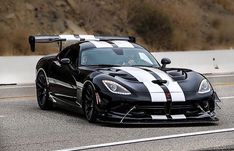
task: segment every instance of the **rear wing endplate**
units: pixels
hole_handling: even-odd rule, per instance
[[[129,36],[103,36],[85,35],[37,35],[33,36],[29,36],[29,42],[31,50],[33,53],[35,50],[35,44],[38,43],[49,43],[58,42],[60,47],[60,52],[62,48],[62,42],[65,41],[78,41],[76,42],[83,41],[103,41],[116,40],[120,40],[127,41],[135,43],[136,41],[135,37]]]

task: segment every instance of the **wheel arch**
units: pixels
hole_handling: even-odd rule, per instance
[[[97,92],[99,96],[100,94],[100,89],[101,91],[100,82],[99,84],[100,80],[94,79],[87,79],[84,83],[81,94],[81,98],[80,96],[81,100],[81,104],[83,104],[84,100],[84,94],[86,89],[88,85],[91,85],[93,87],[95,95],[96,95]],[[100,100],[95,100],[98,101]],[[98,102],[97,103],[98,105]]]
[[[85,90],[88,85],[91,85],[96,93],[96,88],[94,84],[91,80],[86,80],[83,85],[82,92],[82,98],[81,96],[82,100],[83,103],[83,95]]]
[[[49,85],[49,81],[47,75],[47,74],[44,68],[39,68],[36,73],[36,78],[37,78],[39,73],[42,72],[44,73],[42,74],[44,74],[46,79],[47,85]]]

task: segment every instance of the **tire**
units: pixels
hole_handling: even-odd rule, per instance
[[[90,123],[92,123],[96,122],[97,118],[96,101],[95,93],[94,89],[92,85],[88,84],[85,89],[83,95],[83,103],[82,107],[86,118]]]
[[[37,100],[39,107],[43,110],[48,110],[52,109],[53,105],[53,103],[50,99],[49,101],[49,94],[47,82],[46,76],[44,72],[40,71],[39,72],[36,79],[36,88],[37,96]]]

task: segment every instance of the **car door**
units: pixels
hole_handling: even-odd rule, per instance
[[[73,47],[72,46],[65,48],[63,51],[59,53],[56,59],[57,60],[54,60],[52,65],[51,67],[52,77],[51,81],[53,81],[53,85],[51,85],[51,90],[53,94],[54,97],[60,101],[65,101],[65,103],[70,103],[74,104],[76,102],[77,96],[76,77],[78,73],[77,68],[78,50],[76,49],[72,49]],[[61,60],[65,58],[69,58],[70,60],[70,64],[64,64]]]

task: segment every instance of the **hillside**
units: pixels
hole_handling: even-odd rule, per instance
[[[33,34],[85,34],[108,35],[131,35],[136,37],[138,42],[152,51],[202,50],[207,49],[227,49],[234,46],[234,0],[88,0],[38,0],[34,1],[28,0],[0,0],[1,3],[0,8],[0,55],[17,55],[48,54],[56,51],[55,46],[41,45],[36,53],[31,53],[27,42],[28,35]]]

